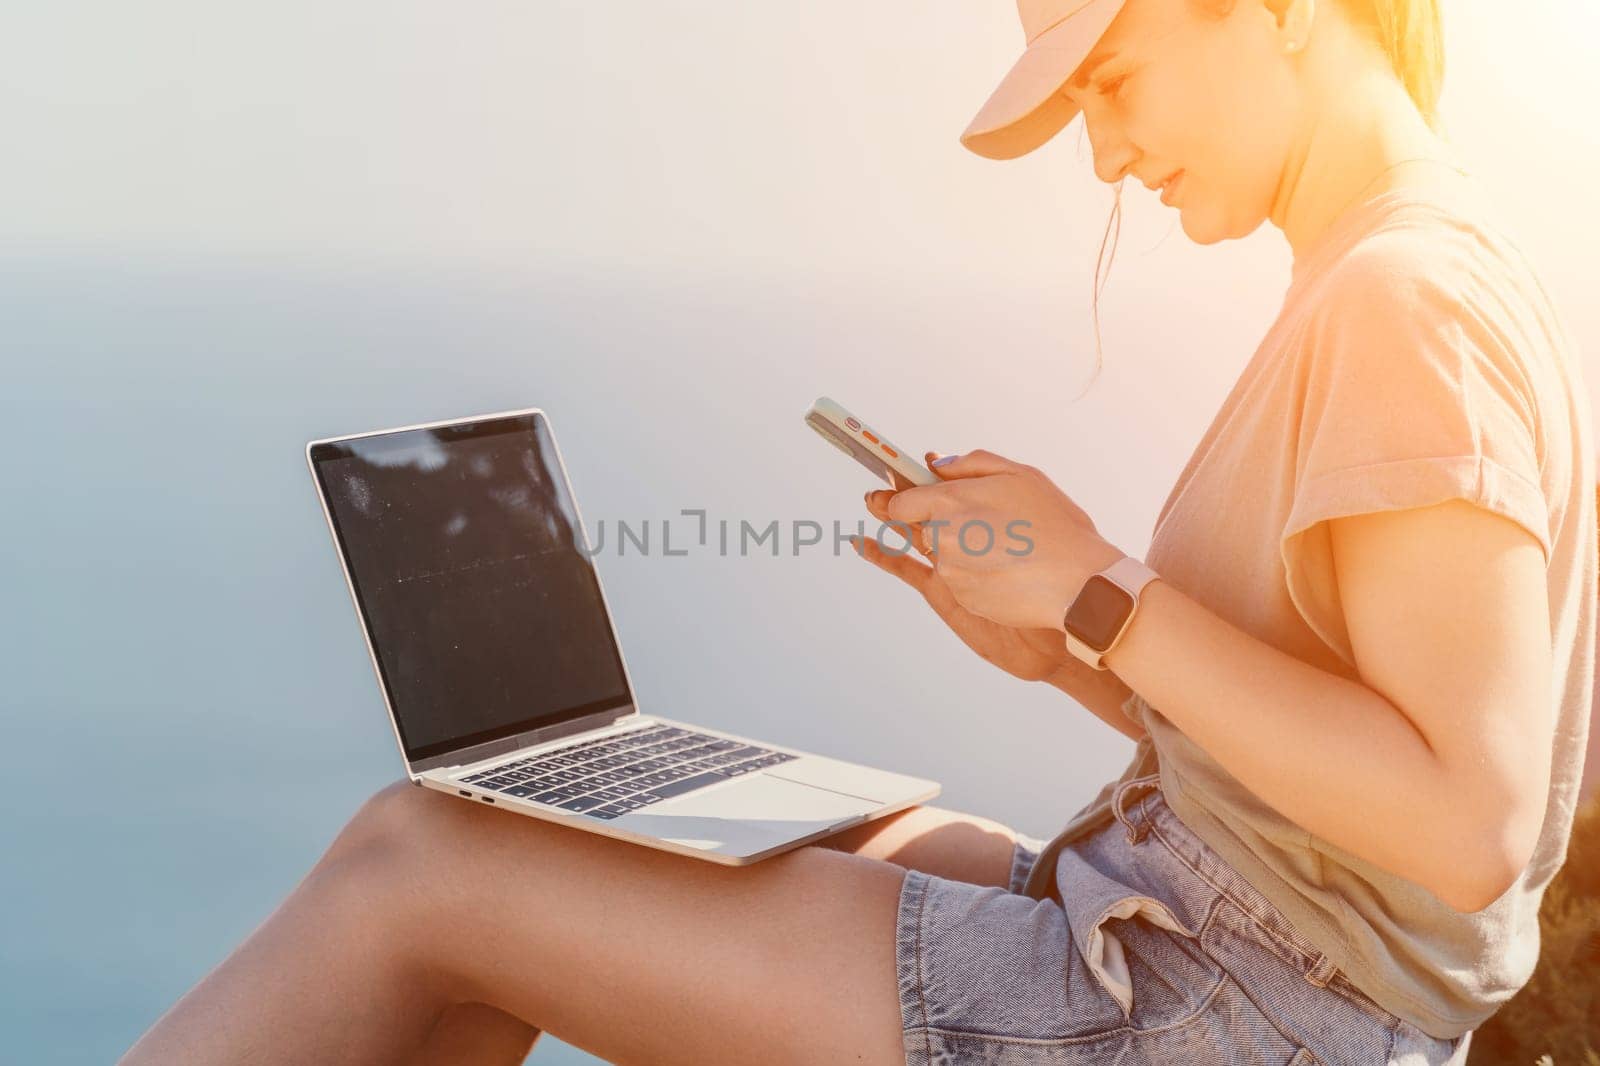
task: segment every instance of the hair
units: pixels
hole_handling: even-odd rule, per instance
[[[1347,13],[1376,39],[1416,108],[1431,128],[1439,129],[1438,103],[1442,88],[1445,62],[1441,6],[1442,0],[1337,0]],[[1120,200],[1122,185],[1119,181],[1096,262],[1092,307],[1098,372],[1103,362],[1098,310],[1098,300],[1115,251],[1120,229]],[[1219,18],[1229,13],[1238,0],[1195,0],[1207,12]]]

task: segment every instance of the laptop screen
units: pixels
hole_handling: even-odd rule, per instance
[[[530,414],[312,445],[311,462],[330,510],[408,759],[413,761],[630,704],[631,697],[601,592],[545,417]]]

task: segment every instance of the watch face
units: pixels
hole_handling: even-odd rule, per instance
[[[1105,651],[1119,632],[1134,607],[1135,599],[1130,593],[1103,575],[1095,574],[1086,583],[1064,619],[1065,629],[1078,639],[1098,651]]]

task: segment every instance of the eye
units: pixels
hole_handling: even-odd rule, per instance
[[[1098,90],[1101,95],[1114,98],[1128,79],[1129,74],[1121,74],[1108,79],[1101,83]]]

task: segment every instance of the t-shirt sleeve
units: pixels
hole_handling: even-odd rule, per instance
[[[1308,322],[1299,380],[1303,404],[1298,429],[1293,497],[1280,544],[1291,599],[1310,627],[1353,667],[1355,663],[1338,598],[1327,520],[1366,513],[1428,506],[1459,498],[1516,522],[1537,540],[1548,564],[1551,545],[1550,519],[1541,481],[1538,417],[1532,389],[1513,346],[1516,332],[1506,313],[1475,297],[1469,285],[1434,278],[1397,255],[1372,255],[1343,263]]]

